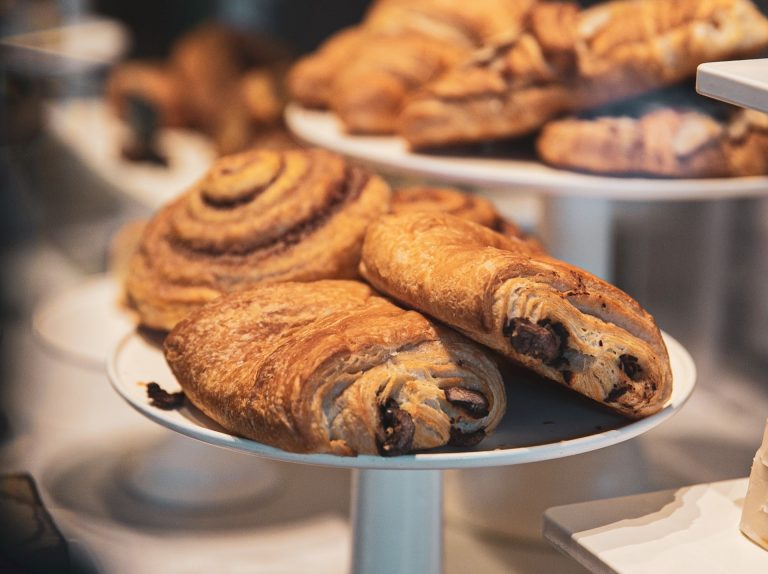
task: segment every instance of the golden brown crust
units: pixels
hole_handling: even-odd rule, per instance
[[[672,383],[667,350],[652,317],[624,292],[584,271],[544,255],[532,253],[525,243],[502,235],[474,223],[443,214],[408,214],[381,218],[369,227],[363,247],[361,273],[373,286],[405,304],[429,314],[525,366],[630,417],[641,417],[658,412],[670,395]]]
[[[390,191],[384,180],[362,169],[348,166],[339,156],[320,150],[294,150],[282,151],[253,150],[218,160],[204,179],[153,217],[142,237],[140,249],[133,259],[126,287],[129,298],[140,314],[142,324],[153,328],[169,330],[191,310],[224,293],[247,288],[262,283],[355,277],[363,234],[368,223],[388,210]]]
[[[395,36],[369,36],[369,41],[360,47],[357,51],[337,73],[331,89],[330,107],[339,117],[348,131],[352,133],[392,133],[395,129],[396,121],[406,97],[417,88],[460,60],[467,52],[466,47],[456,45],[443,40],[415,34],[402,34]]]
[[[768,46],[768,22],[749,0],[615,0],[581,11],[571,3],[546,3],[533,8],[526,31],[479,51],[469,62],[459,65],[426,86],[407,103],[399,119],[400,133],[416,148],[523,135],[536,129],[549,119],[565,112],[588,109],[676,82],[694,74],[698,64],[706,61],[727,59],[754,54]]]
[[[393,133],[396,128],[396,119],[407,96],[420,86],[468,55],[471,50],[484,44],[497,35],[519,29],[534,0],[433,0],[397,1],[377,2],[360,26],[344,30],[323,44],[318,51],[300,60],[290,73],[288,83],[292,97],[307,107],[330,107],[339,115],[347,130],[353,133]]]
[[[290,96],[304,106],[311,108],[327,108],[330,102],[332,84],[337,72],[349,59],[363,43],[365,33],[361,27],[350,27],[339,32],[322,44],[318,50],[298,60],[288,73],[286,80]]]
[[[391,213],[398,214],[421,212],[438,213],[447,213],[479,224],[510,237],[518,238],[526,242],[533,251],[544,253],[544,248],[537,239],[524,233],[515,223],[503,217],[496,209],[493,203],[482,196],[447,187],[413,186],[396,189],[392,196]]]
[[[474,344],[446,328],[437,326],[415,311],[406,311],[375,295],[366,284],[347,281],[323,281],[311,283],[287,283],[261,287],[220,298],[184,319],[165,340],[165,356],[187,397],[206,414],[236,434],[292,452],[322,452],[342,455],[375,454],[394,455],[435,448],[483,436],[497,425],[505,411],[504,387],[494,363]]]
[[[537,141],[538,152],[544,161],[558,167],[602,173],[631,174],[641,173],[671,177],[727,177],[765,174],[768,169],[768,132],[765,127],[766,121],[758,116],[759,112],[737,112],[728,122],[722,122],[707,114],[691,111],[662,108],[643,115],[637,119],[628,117],[600,117],[593,120],[571,118],[548,123],[543,129]]]

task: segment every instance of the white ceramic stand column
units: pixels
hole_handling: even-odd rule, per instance
[[[544,206],[544,220],[542,226],[543,238],[549,251],[553,256],[588,271],[609,282],[612,280],[612,232],[613,228],[611,200],[554,195],[545,197]]]
[[[439,574],[442,570],[442,470],[379,470],[359,469],[354,471],[352,498],[352,522],[354,535],[352,565],[352,574]]]

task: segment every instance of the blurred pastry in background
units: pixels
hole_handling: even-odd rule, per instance
[[[768,46],[768,21],[749,0],[615,0],[582,10],[570,3],[545,3],[534,6],[524,31],[484,48],[468,61],[455,67],[428,84],[407,102],[399,119],[400,132],[414,149],[527,135],[538,129],[547,121],[564,113],[582,111],[676,83],[694,75],[699,63],[755,55]]]
[[[338,70],[344,66],[363,43],[365,39],[365,30],[361,27],[348,27],[338,32],[325,41],[319,48],[312,53],[298,60],[286,77],[287,88],[292,98],[308,108],[314,108],[325,109],[330,105],[330,101],[333,79]]]
[[[471,3],[460,0],[418,0],[410,2],[390,0],[375,3],[360,26],[344,30],[329,40],[316,52],[299,61],[289,75],[288,87],[293,98],[309,107],[329,107],[338,114],[347,130],[354,133],[395,133],[396,119],[407,97],[426,82],[462,60],[474,50],[499,35],[519,30],[535,0],[477,0]]]
[[[138,100],[145,110],[154,110],[158,126],[182,126],[199,130],[212,138],[219,154],[224,155],[250,148],[260,132],[274,132],[282,128],[282,112],[285,100],[281,88],[282,76],[290,60],[288,50],[278,43],[219,24],[204,24],[178,39],[165,63],[125,62],[115,67],[107,82],[107,99],[120,117],[127,121],[135,134],[134,140],[142,140],[146,129],[134,112]],[[283,145],[288,145],[286,136]]]
[[[724,120],[695,109],[677,108],[659,108],[637,117],[623,116],[604,116],[591,119],[570,118],[551,122],[544,127],[537,141],[537,150],[542,160],[556,167],[605,174],[645,174],[669,177],[724,177],[758,175],[768,173],[768,115],[752,110],[733,110],[729,118]]]
[[[154,109],[160,126],[181,126],[187,124],[187,116],[184,108],[182,83],[179,75],[170,67],[160,62],[144,61],[129,61],[116,66],[112,71],[106,82],[105,97],[120,118],[127,119],[129,115],[129,102],[138,99],[148,102]]]

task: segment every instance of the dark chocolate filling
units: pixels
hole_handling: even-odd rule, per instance
[[[461,387],[451,387],[444,390],[446,399],[449,403],[460,408],[465,411],[474,418],[481,418],[489,415],[489,405],[488,400],[485,395],[477,391]]]
[[[179,408],[184,404],[185,396],[183,392],[170,393],[161,388],[160,385],[155,382],[151,382],[146,385],[147,395],[152,406],[165,410],[174,410]]]
[[[605,398],[605,402],[616,402],[618,399],[629,391],[629,387],[625,386],[620,387],[614,387]]]
[[[555,365],[562,357],[567,341],[568,333],[560,323],[553,323],[545,319],[535,324],[524,318],[514,318],[507,321],[503,327],[503,334],[509,338],[513,349],[519,353],[540,360],[549,365]]]
[[[411,452],[413,448],[413,440],[415,432],[415,426],[411,416],[405,411],[401,409],[396,401],[390,398],[380,408],[380,425],[381,431],[377,433],[376,441],[379,453],[383,456],[395,456]]]
[[[624,372],[631,380],[636,381],[642,377],[643,371],[642,367],[640,366],[636,357],[626,354],[624,354],[619,357],[619,363],[621,368]]]

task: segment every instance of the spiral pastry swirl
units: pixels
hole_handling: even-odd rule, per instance
[[[348,166],[340,156],[320,150],[296,150],[282,151],[253,150],[219,159],[202,181],[157,213],[148,224],[138,249],[131,262],[126,285],[128,300],[138,312],[142,325],[168,331],[190,311],[221,294],[239,290],[262,283],[356,277],[363,235],[368,224],[389,209],[390,190],[382,179],[362,169]]]

